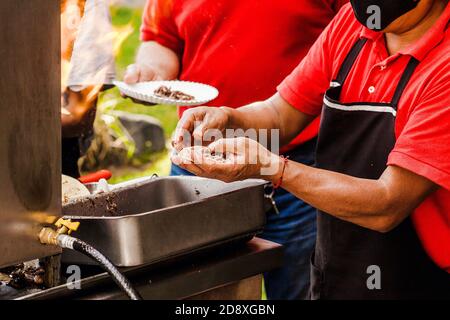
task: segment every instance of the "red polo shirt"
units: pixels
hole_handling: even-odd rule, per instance
[[[276,92],[276,87],[298,64],[324,29],[347,0],[261,0],[253,1],[231,0],[148,0],[144,13],[141,37],[143,41],[155,41],[175,51],[180,57],[182,64],[180,79],[200,82],[212,85],[219,89],[221,95],[208,105],[215,106],[239,107],[252,102],[269,98]],[[295,145],[304,142],[317,135],[318,129],[318,120],[295,141]],[[181,115],[186,108],[180,108]]]
[[[307,56],[297,68],[278,88],[281,95],[292,105],[307,114],[318,115],[321,111],[323,95],[335,77],[346,56],[359,37],[364,37],[369,39],[357,60],[343,88],[341,99],[344,103],[355,102],[391,102],[397,84],[411,56],[415,57],[420,63],[401,99],[396,120],[396,132],[397,142],[389,157],[388,164],[402,167],[425,177],[442,187],[436,192],[427,198],[412,216],[418,234],[428,254],[440,267],[450,272],[450,31],[448,27],[450,15],[450,3],[439,20],[419,41],[404,51],[391,56],[388,55],[383,34],[372,31],[361,26],[355,18],[350,6],[345,6],[317,41]]]

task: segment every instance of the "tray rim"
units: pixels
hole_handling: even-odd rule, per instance
[[[270,184],[270,182],[259,179],[248,179],[236,182],[226,183],[219,180],[210,179],[199,177],[188,177],[191,179],[209,181],[219,181],[226,185],[231,185],[231,184],[245,181],[255,183],[240,189],[234,190],[197,200],[187,202],[146,212],[126,215],[114,216],[89,216],[63,215],[66,219],[90,221],[95,220],[124,220],[130,218],[140,217],[152,214],[157,214],[170,209],[175,209],[183,207],[187,207],[199,204],[216,199],[217,198],[232,194],[246,189],[263,187]],[[127,187],[113,189],[110,193],[105,193],[96,195],[92,195],[85,198],[81,198],[71,202],[64,206],[70,206],[74,205],[101,197],[105,196],[105,195],[126,190]],[[138,187],[164,179],[181,180],[182,177],[172,176],[166,177],[159,177],[149,181],[144,181],[136,184],[132,187]]]

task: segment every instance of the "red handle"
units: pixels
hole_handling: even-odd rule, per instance
[[[89,183],[93,183],[97,182],[102,179],[106,179],[107,180],[111,178],[112,177],[112,173],[108,170],[100,170],[100,171],[83,176],[78,179],[80,182],[84,184]]]

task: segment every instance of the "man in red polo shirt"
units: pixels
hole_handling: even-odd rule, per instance
[[[237,109],[227,108],[197,108],[185,113],[179,125],[180,134],[174,137],[177,147],[182,148],[183,128],[198,137],[208,129],[243,128],[281,129],[282,141],[288,141],[321,113],[321,120],[315,168],[279,157],[252,140],[244,138],[219,140],[206,147],[208,152],[227,152],[227,162],[217,162],[196,149],[184,148],[173,160],[195,174],[230,181],[251,177],[263,178],[283,187],[319,210],[317,240],[312,266],[311,297],[317,299],[389,299],[450,298],[450,34],[450,0],[351,0],[351,5],[345,6],[320,37],[302,63],[278,88],[278,93],[268,100]],[[248,152],[257,152],[259,163],[248,162]],[[275,170],[269,175],[264,175],[261,170],[269,164]],[[203,122],[192,130],[193,119]]]
[[[144,42],[138,54],[136,64],[129,67],[124,80],[129,83],[141,81],[178,79],[209,84],[219,89],[220,95],[210,106],[225,105],[235,108],[248,103],[254,99],[265,100],[271,96],[280,82],[297,66],[320,34],[347,0],[261,0],[255,1],[223,0],[148,0],[144,13],[141,38]],[[316,216],[315,209],[281,188],[274,195],[280,214],[270,213],[263,237],[285,245],[285,266],[264,276],[268,299],[304,299],[308,293],[310,269],[309,265],[310,255],[314,246],[316,230]],[[317,120],[283,149],[290,158],[309,165],[313,164],[318,124]],[[190,173],[174,165],[172,169],[172,175],[185,175]],[[180,116],[187,108],[179,108]]]

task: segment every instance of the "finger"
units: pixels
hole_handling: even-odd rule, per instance
[[[195,139],[202,142],[202,143],[207,141],[203,141],[205,140],[205,136],[209,133],[213,136],[214,136],[213,131],[216,130],[220,132],[218,128],[217,122],[213,115],[209,113],[205,112],[203,119],[198,119],[202,121],[201,122],[194,130],[192,136],[193,134],[194,140]]]
[[[175,133],[173,135],[171,145],[179,152],[186,147],[190,146],[188,142],[189,138],[188,139],[189,132],[182,129],[176,129]]]
[[[134,84],[138,82],[139,82],[140,74],[140,69],[137,65],[133,64],[129,66],[128,65],[124,78],[124,82],[128,84]]]
[[[186,146],[187,145],[189,144],[187,140],[190,138],[192,132],[193,132],[196,119],[200,118],[201,116],[197,115],[198,111],[191,111],[189,110],[184,113],[182,118],[181,119],[178,123],[173,138],[173,143],[176,144],[180,144],[184,141]]]
[[[212,153],[227,153],[236,154],[239,152],[238,147],[238,140],[234,138],[227,138],[225,139],[220,139],[212,143],[208,146]]]
[[[158,78],[156,73],[154,69],[147,67],[143,68],[142,67],[140,71],[139,82],[150,81],[159,80],[156,78]]]
[[[193,164],[186,164],[179,167],[181,167],[182,168],[197,176],[203,177],[207,177],[202,169],[197,166]]]
[[[203,139],[204,133],[207,129],[207,126],[205,122],[203,122],[195,128],[192,135],[193,135],[194,139],[197,140],[202,141]]]
[[[182,161],[181,157],[177,154],[172,154],[174,155],[171,155],[170,159],[172,163],[178,166],[180,166],[182,162]]]
[[[198,176],[205,176],[204,173],[204,171],[196,164],[192,162],[182,160],[180,164],[178,165],[182,168]]]
[[[176,152],[179,152],[183,150],[183,148],[185,148],[184,144],[181,142],[175,142],[175,140],[172,140],[172,146]]]

